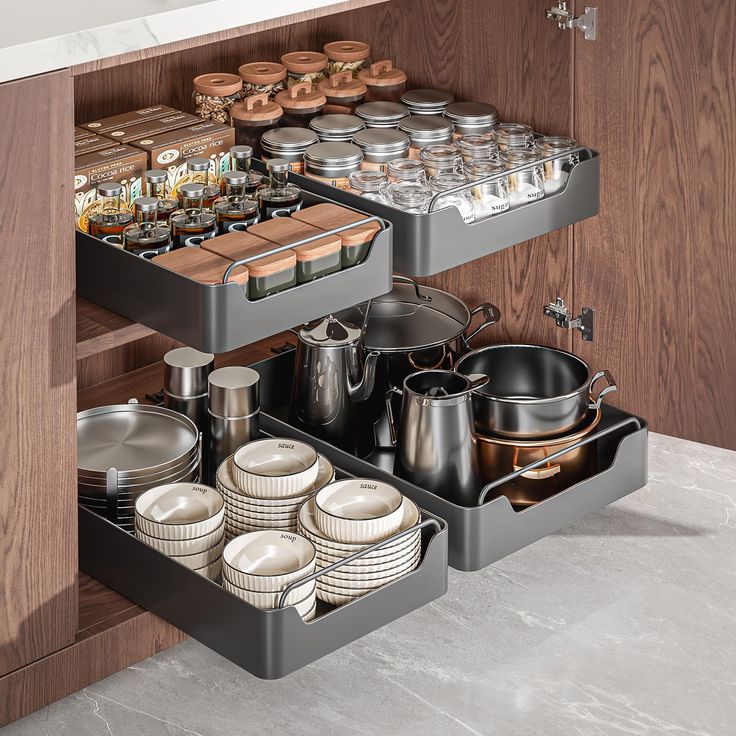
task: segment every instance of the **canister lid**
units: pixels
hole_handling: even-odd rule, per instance
[[[434,89],[416,89],[406,91],[401,97],[401,102],[411,108],[415,108],[419,110],[426,109],[433,109],[446,106],[455,102],[455,98],[452,93],[444,90]]]
[[[208,171],[210,167],[210,161],[206,158],[197,157],[188,159],[186,163],[188,171],[192,171],[196,172],[203,171]]]
[[[195,182],[191,182],[183,184],[179,187],[179,191],[183,197],[190,198],[198,198],[204,196],[205,186],[204,184]]]
[[[353,137],[353,143],[365,151],[371,153],[400,154],[406,152],[410,145],[410,140],[408,136],[399,130],[391,129],[374,129],[361,130]]]
[[[302,152],[308,147],[319,142],[319,137],[313,130],[295,127],[285,127],[283,128],[274,128],[265,132],[261,138],[262,146],[272,152],[295,153]]]
[[[317,241],[301,246],[294,248],[297,262],[301,263],[314,261],[329,255],[332,255],[341,252],[342,244],[342,239],[338,236],[327,236]]]
[[[243,81],[251,84],[264,85],[274,84],[285,79],[287,75],[286,67],[282,64],[271,62],[252,62],[241,65],[238,70],[239,74]]]
[[[270,101],[267,92],[262,94],[252,95],[240,102],[236,103],[231,107],[230,114],[234,120],[253,122],[265,122],[278,120],[283,115],[283,109],[275,102]]]
[[[309,127],[321,135],[328,137],[332,135],[347,136],[352,136],[365,128],[364,122],[358,117],[354,115],[344,114],[327,114],[315,118],[310,121]]]
[[[282,173],[288,171],[290,166],[288,160],[280,158],[274,158],[266,161],[266,167],[269,172],[278,173]]]
[[[407,134],[411,138],[415,138],[425,141],[433,141],[447,139],[454,131],[454,125],[448,120],[440,116],[426,115],[424,116],[410,116],[403,119],[399,122],[399,129]]]
[[[284,109],[297,110],[303,110],[322,107],[326,104],[326,97],[318,90],[314,89],[311,82],[305,81],[293,85],[287,89],[280,92],[275,96],[274,101]]]
[[[158,210],[159,200],[154,197],[139,197],[134,202],[134,207],[137,212],[152,212]]]
[[[410,112],[407,107],[399,103],[389,102],[370,102],[358,106],[355,111],[356,115],[368,122],[397,123],[402,119],[410,114]]]
[[[308,345],[319,347],[339,347],[351,345],[361,340],[361,329],[349,323],[341,321],[332,315],[305,325],[299,332],[299,339]]]
[[[213,370],[208,377],[209,408],[212,413],[219,416],[230,418],[244,417],[252,414],[259,409],[259,387],[260,375],[254,370],[248,367],[230,366]]]
[[[368,86],[395,86],[403,84],[407,81],[407,75],[401,70],[393,67],[393,63],[389,60],[383,60],[373,63],[369,68],[360,70],[357,75],[360,80]]]
[[[241,91],[243,85],[243,81],[240,76],[227,73],[209,73],[200,75],[194,78],[193,82],[194,90],[202,94],[210,96],[229,96],[237,93]]]
[[[122,194],[123,190],[122,184],[112,181],[105,182],[102,182],[97,185],[97,195],[103,197],[113,197]]]
[[[463,125],[494,125],[498,122],[499,116],[498,109],[494,106],[486,103],[470,102],[456,102],[448,105],[445,109],[444,115],[457,124]]]
[[[281,61],[289,72],[301,74],[317,73],[325,69],[328,65],[328,59],[326,55],[318,52],[304,51],[298,51],[285,54],[281,57]]]
[[[428,161],[432,163],[443,162],[447,162],[460,159],[461,155],[457,147],[452,144],[435,144],[423,148],[420,152],[420,159],[423,161]]]
[[[544,136],[537,140],[536,145],[538,149],[548,155],[572,149],[577,147],[577,142],[573,139],[563,136]]]
[[[205,353],[189,347],[180,347],[167,352],[164,357],[164,390],[171,395],[181,397],[191,397],[200,396],[207,393],[207,377],[214,368],[214,355],[210,353]]]
[[[501,123],[496,126],[495,132],[496,140],[507,145],[524,145],[530,143],[533,139],[533,131],[531,127],[527,125],[518,123]]]
[[[348,98],[361,97],[367,93],[367,86],[362,81],[353,78],[352,73],[348,70],[332,74],[329,78],[320,80],[317,86],[320,91],[328,98]]]
[[[226,185],[235,186],[244,184],[249,181],[249,176],[246,172],[238,170],[230,170],[232,171],[227,171],[222,174],[221,179]]]
[[[359,147],[351,143],[339,142],[324,142],[309,146],[305,152],[305,162],[318,165],[343,166],[348,166],[358,164],[363,160],[363,153]]]
[[[229,151],[230,158],[236,160],[240,160],[251,159],[253,156],[253,149],[251,146],[243,145],[238,145],[230,148]]]
[[[348,62],[361,61],[369,58],[370,54],[370,48],[369,44],[359,41],[353,41],[347,40],[330,42],[324,45],[323,50],[329,59],[341,62]]]
[[[145,172],[144,177],[146,182],[157,184],[160,183],[165,183],[167,179],[167,172],[162,170],[149,170]]]

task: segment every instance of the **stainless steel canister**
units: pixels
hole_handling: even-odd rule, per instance
[[[259,434],[259,415],[260,411],[259,388],[260,375],[249,367],[230,366],[214,370],[209,374],[208,383],[209,416],[208,481],[213,484],[216,471],[222,461],[237,450],[241,446],[257,438]]]
[[[207,406],[208,377],[214,368],[214,354],[204,353],[189,347],[181,347],[167,352],[164,357],[164,406],[190,418],[205,437],[208,429]]]

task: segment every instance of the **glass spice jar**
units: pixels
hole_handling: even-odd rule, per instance
[[[358,72],[368,65],[371,51],[370,46],[366,43],[358,41],[334,41],[324,45],[323,50],[328,59],[328,69],[330,75],[347,71],[355,78]]]
[[[342,142],[328,142],[314,145],[309,147],[304,154],[305,170],[305,176],[340,189],[346,190],[350,188],[349,175],[360,168],[363,158],[363,154],[360,148],[354,144]]]
[[[238,72],[243,81],[242,98],[260,94],[267,94],[272,101],[276,94],[286,88],[287,71],[283,64],[272,62],[250,62],[240,66]]]
[[[350,186],[353,191],[367,199],[385,204],[390,204],[385,194],[389,184],[388,178],[386,173],[382,171],[370,170],[362,170],[351,173],[349,177]]]
[[[498,160],[498,148],[495,137],[487,135],[472,135],[462,136],[456,140],[455,144],[461,153],[464,163],[468,163],[477,160]]]
[[[563,136],[545,136],[535,142],[540,159],[555,155],[559,157],[544,163],[544,189],[546,195],[552,194],[563,188],[567,181],[570,169],[579,162],[579,154],[560,155],[577,147],[577,142],[573,139]]]
[[[277,126],[283,115],[283,110],[277,103],[270,101],[266,92],[248,97],[231,108],[231,114],[235,131],[235,139],[237,144],[250,146],[253,150],[255,156],[260,157],[261,153],[261,137],[263,133]]]
[[[452,142],[454,127],[447,119],[437,116],[412,116],[403,119],[399,124],[399,130],[408,135],[411,143],[408,156],[412,158],[419,158],[419,153],[421,149],[431,145],[448,143]]]
[[[170,227],[158,220],[159,200],[154,197],[140,197],[134,201],[135,222],[128,225],[123,231],[121,240],[123,249],[138,256],[149,260],[170,250],[172,242]]]
[[[510,206],[510,196],[507,176],[499,176],[488,181],[480,181],[496,174],[505,174],[506,170],[505,164],[499,161],[481,160],[474,160],[465,165],[465,172],[471,182],[478,182],[471,190],[473,198],[476,220],[481,220],[508,210]]]
[[[365,102],[399,102],[406,89],[407,76],[402,70],[394,68],[391,60],[381,60],[358,72],[357,78],[365,84],[367,88],[365,96]]]
[[[363,151],[364,158],[360,169],[365,170],[385,171],[390,161],[407,155],[410,144],[408,136],[401,131],[390,129],[365,129],[354,135],[352,142]]]
[[[456,173],[441,173],[430,177],[429,184],[434,194],[448,193],[438,197],[432,207],[432,211],[450,207],[456,207],[460,213],[464,223],[469,224],[475,221],[475,208],[472,194],[469,188],[453,191],[449,191],[468,183],[465,174]]]
[[[240,171],[226,171],[221,178],[225,188],[225,194],[214,201],[212,208],[215,214],[218,234],[224,234],[235,229],[243,229],[258,222],[259,218],[258,202],[246,196],[245,189],[248,179],[246,172]]]
[[[230,126],[231,120],[230,112],[233,105],[241,99],[243,85],[243,81],[238,75],[222,73],[211,73],[200,75],[194,78],[193,83],[194,90],[192,94],[195,112],[199,117],[219,122]]]
[[[532,128],[527,125],[516,123],[501,123],[496,126],[495,135],[498,149],[500,154],[513,150],[531,150],[534,146],[534,134]]]
[[[327,79],[320,80],[316,88],[325,95],[327,101],[324,110],[324,114],[354,114],[355,108],[362,103],[367,89],[364,83],[354,78],[349,70],[333,74]]]
[[[446,106],[444,114],[455,126],[455,138],[466,135],[486,134],[493,131],[499,120],[499,114],[497,108],[491,104],[472,102],[456,102]]]
[[[325,96],[313,87],[310,81],[296,83],[275,96],[275,101],[283,110],[281,125],[285,127],[308,127],[312,119],[321,115],[326,101]]]
[[[229,151],[231,164],[231,170],[237,172],[242,172],[246,177],[243,185],[243,189],[245,196],[253,196],[263,182],[263,176],[259,173],[251,170],[251,165],[253,154],[252,146],[242,145],[230,147]],[[225,196],[225,182],[221,177],[221,193]]]
[[[304,51],[298,51],[285,54],[280,58],[287,71],[287,87],[302,82],[310,82],[316,85],[321,80],[327,77],[328,59],[326,55],[318,52]]]
[[[179,182],[175,191],[179,202],[179,208],[183,207],[183,195],[181,186],[184,182],[202,184],[203,188],[202,208],[210,210],[214,201],[220,194],[220,185],[213,171],[213,162],[209,159],[202,157],[195,157],[187,160],[186,163],[187,173],[184,179]]]
[[[445,90],[429,89],[416,89],[406,91],[401,97],[401,101],[410,111],[412,115],[437,115],[442,116],[447,106],[455,102],[455,98],[453,94]]]
[[[171,214],[179,208],[179,203],[177,199],[171,196],[168,196],[166,191],[167,187],[168,173],[163,170],[149,170],[144,173],[146,197],[155,197],[159,203],[158,207],[157,218],[159,222],[167,223]]]
[[[344,114],[330,114],[326,115],[322,115],[312,119],[309,125],[310,129],[318,134],[320,141],[337,141],[350,142],[355,135],[366,128],[362,120],[356,116]]]
[[[356,107],[355,114],[364,121],[366,128],[397,128],[401,120],[410,114],[408,108],[399,103],[391,102],[372,102],[365,103]]]
[[[510,199],[510,207],[512,208],[543,198],[545,194],[544,185],[544,173],[543,166],[539,161],[539,156],[536,151],[522,150],[510,150],[502,153],[500,157],[502,162],[506,165],[507,170],[522,166],[526,167],[521,170],[508,175]]]
[[[414,214],[424,214],[428,212],[433,196],[432,190],[425,184],[417,182],[402,181],[390,185],[387,192],[391,205],[406,212]]]
[[[125,227],[132,223],[134,218],[123,198],[123,185],[113,181],[99,183],[96,188],[97,200],[93,212],[88,219],[88,232],[94,237],[100,239],[110,235],[121,236]]]
[[[425,168],[429,178],[440,173],[453,173],[462,171],[463,162],[462,157],[457,147],[451,144],[440,144],[428,146],[420,150],[419,157]]]
[[[404,181],[426,184],[426,171],[424,165],[421,160],[406,158],[400,158],[390,161],[387,168],[388,178],[391,183],[396,183]]]
[[[290,171],[300,174],[304,172],[304,154],[307,148],[319,142],[319,137],[313,130],[293,127],[283,127],[270,130],[263,134],[261,140],[263,160],[268,161],[272,159],[283,159],[288,162]]]

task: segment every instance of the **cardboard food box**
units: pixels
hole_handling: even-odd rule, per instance
[[[93,134],[86,130],[80,127],[74,127],[74,137],[75,141],[81,138],[89,137]]]
[[[178,111],[171,114],[137,123],[129,126],[120,128],[104,133],[105,137],[113,140],[117,143],[125,143],[150,137],[161,133],[196,124],[202,121],[200,117],[187,113]]]
[[[123,200],[130,208],[130,203],[142,195],[142,177],[147,167],[147,157],[144,152],[125,145],[119,145],[81,155],[75,157],[75,211],[78,229],[87,232],[87,222],[89,215],[95,211],[96,203],[96,188],[99,183],[113,180],[123,185]]]
[[[147,120],[165,116],[179,112],[173,108],[163,105],[154,105],[148,107],[97,120],[82,124],[78,127],[84,130],[97,134],[102,134],[131,126]]]
[[[92,134],[89,134],[85,137],[75,138],[74,145],[74,153],[75,157],[103,149],[110,148],[114,146],[110,139]]]
[[[235,145],[235,133],[233,128],[213,121],[201,120],[196,124],[148,137],[130,141],[129,145],[145,151],[148,157],[147,169],[164,169],[168,172],[167,193],[176,195],[179,186],[189,180],[186,173],[186,160],[199,157],[210,159],[210,183],[217,184],[222,174],[230,168],[229,149]]]

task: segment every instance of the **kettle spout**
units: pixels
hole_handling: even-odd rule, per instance
[[[370,352],[365,359],[363,367],[363,375],[361,381],[357,384],[348,387],[350,397],[355,402],[362,402],[369,398],[373,391],[375,378],[375,372],[377,363],[380,353],[376,352]]]

